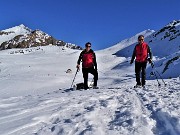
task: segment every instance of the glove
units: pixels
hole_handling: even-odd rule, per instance
[[[80,65],[78,63],[76,67],[79,71],[80,68]]]
[[[132,64],[134,62],[132,61],[129,63]]]
[[[150,63],[152,63],[152,59],[149,58],[148,61]]]

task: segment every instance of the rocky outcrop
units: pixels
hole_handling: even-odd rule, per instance
[[[23,30],[21,29],[25,29],[24,31],[28,31],[27,30],[29,31],[25,33],[26,32],[22,33],[18,34],[11,39],[6,41],[1,44],[0,49],[2,50],[6,49],[19,48],[27,48],[40,46],[53,45],[64,46],[73,49],[82,49],[81,47],[74,44],[63,42],[65,41],[58,40],[44,32],[40,30],[35,30],[33,31],[26,27],[23,24],[23,28],[21,24],[20,26],[16,26],[15,31],[0,31],[0,36],[9,35],[12,33],[16,33],[17,29],[18,31],[20,28],[22,32]]]
[[[1,45],[3,49],[20,48],[26,48],[40,46],[50,45],[48,44],[56,45],[58,40],[57,40],[51,36],[50,36],[47,34],[39,30],[34,30],[36,31],[32,31],[30,34],[20,35],[15,36],[14,38],[8,41],[2,43]]]

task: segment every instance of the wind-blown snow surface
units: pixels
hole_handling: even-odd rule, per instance
[[[5,50],[0,52],[0,70],[1,68],[0,77],[0,134],[3,135],[179,135],[180,133],[180,81],[178,77],[171,79],[165,79],[167,86],[158,87],[156,80],[148,80],[147,83],[146,89],[138,88],[134,90],[133,86],[135,84],[134,65],[130,65],[127,58],[109,54],[99,51],[96,52],[98,64],[99,78],[98,82],[100,89],[96,90],[92,89],[79,91],[68,91],[76,71],[76,62],[80,53],[80,51],[68,49],[62,50],[62,47],[52,46],[47,46],[45,47],[23,49],[24,54],[18,49]],[[75,83],[83,82],[82,73],[78,71]],[[66,73],[66,69],[72,69],[72,73]],[[90,82],[93,76],[89,75]]]

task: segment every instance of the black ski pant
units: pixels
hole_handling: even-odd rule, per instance
[[[136,79],[137,85],[145,85],[146,75],[146,68],[147,62],[137,62],[136,60],[135,65],[135,69]],[[140,74],[141,72],[141,77],[142,77],[140,82]]]
[[[91,68],[82,68],[83,75],[84,81],[84,87],[85,89],[88,88],[88,73],[92,73],[90,74],[94,75],[94,86],[97,86],[98,74],[97,69],[96,71],[93,67]]]

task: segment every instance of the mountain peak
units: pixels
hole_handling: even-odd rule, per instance
[[[20,33],[18,34],[22,33],[25,34],[26,32],[26,34],[31,32],[32,30],[25,26],[26,25],[20,24],[19,26],[15,26],[5,30],[2,31],[7,32]]]
[[[20,24],[19,27],[23,27],[24,29],[25,25],[24,24]]]
[[[154,30],[149,29],[145,30],[135,35],[136,40],[139,35],[144,35],[144,37],[146,37],[150,35],[155,32]]]
[[[0,32],[0,50],[15,48],[23,48],[39,46],[43,46],[51,44],[54,45],[65,46],[69,48],[76,49],[82,49],[82,48],[78,46],[73,44],[65,43],[64,41],[58,40],[44,32],[38,29],[34,30],[32,30],[27,27],[23,24],[20,24],[20,25],[1,31]]]
[[[180,20],[174,20],[172,21],[166,25],[166,27],[170,26],[174,26],[178,24],[179,26],[180,24]]]

